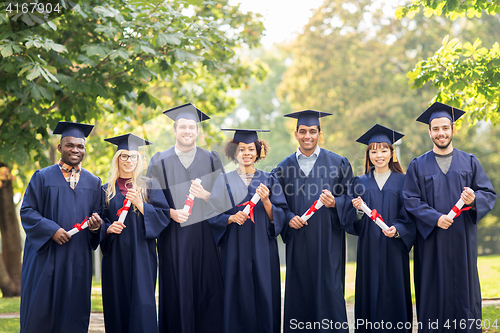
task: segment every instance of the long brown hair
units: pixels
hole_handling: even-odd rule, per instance
[[[374,166],[370,159],[369,154],[369,150],[374,150],[380,148],[386,148],[390,149],[391,153],[391,157],[389,163],[389,169],[393,171],[394,172],[396,172],[404,174],[404,172],[399,162],[400,161],[394,162],[392,156],[396,153],[394,150],[393,146],[388,143],[384,142],[373,142],[368,145],[368,146],[366,150],[365,157],[365,165],[364,170],[366,175],[370,170],[374,168]]]

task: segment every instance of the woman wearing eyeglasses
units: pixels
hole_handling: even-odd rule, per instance
[[[109,182],[103,186],[106,204],[104,216],[107,237],[100,243],[103,254],[102,267],[102,293],[104,318],[106,332],[157,332],[157,321],[155,293],[157,270],[156,247],[155,239],[169,223],[168,204],[157,182],[141,176],[143,169],[138,147],[151,144],[149,142],[132,134],[128,134],[104,140],[118,146],[112,161]],[[121,210],[125,205],[125,200],[131,201],[131,205],[123,223],[118,221]]]

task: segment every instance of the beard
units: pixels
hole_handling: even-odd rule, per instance
[[[433,141],[436,146],[441,149],[445,149],[448,148],[452,141],[452,137],[449,137],[449,141],[443,144],[439,142],[438,138],[433,138]]]

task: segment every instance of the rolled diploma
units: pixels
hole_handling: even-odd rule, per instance
[[[120,214],[118,221],[119,222],[124,223],[125,220],[128,213],[128,209],[124,209]],[[131,205],[131,201],[129,200],[126,201],[125,207],[129,208]]]
[[[310,209],[308,209],[301,217],[302,220],[306,221],[315,213],[313,212],[309,213],[311,214],[306,214],[308,213]],[[317,201],[314,206],[314,207],[316,210],[320,209],[323,205],[323,203],[319,200],[317,200]]]
[[[252,198],[251,201],[252,202],[255,204],[260,200],[260,196],[256,193],[255,193]],[[247,204],[244,209],[243,212],[248,215],[249,215],[250,211],[250,206],[251,205]]]
[[[183,208],[183,210],[185,213],[189,213],[190,209],[190,206],[186,204],[185,204]],[[198,178],[197,177],[194,181],[194,183],[201,184],[202,180]],[[188,197],[192,200],[194,200],[194,196],[191,194],[189,194]]]
[[[382,230],[387,231],[389,228],[381,219],[377,217],[375,222],[377,226],[379,226]],[[370,217],[371,215],[372,210],[367,206],[365,202],[362,202],[361,209],[365,214]]]
[[[461,210],[465,204],[461,198],[460,198],[455,205],[456,208],[458,208],[458,210]],[[455,213],[453,209],[446,215],[450,218],[453,219],[455,218],[457,214]]]
[[[79,232],[80,230],[76,227],[75,227],[68,231],[68,233],[72,236]],[[88,224],[87,217],[82,223],[80,226],[80,229],[84,229],[88,227]]]

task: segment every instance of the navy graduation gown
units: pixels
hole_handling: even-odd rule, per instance
[[[21,222],[26,233],[21,282],[21,297],[20,318],[21,332],[52,333],[87,333],[89,324],[92,271],[92,254],[99,244],[103,229],[96,233],[91,233],[87,228],[77,233],[65,244],[59,245],[50,238],[60,228],[70,231],[76,223],[80,223],[95,212],[101,215],[103,204],[100,179],[82,168],[79,181],[75,189],[71,189],[57,164],[35,172],[26,190],[21,209]]]
[[[235,223],[227,225],[229,216],[243,210],[244,206],[232,208],[231,201],[227,189],[224,175],[219,175],[210,197],[210,202],[213,206],[215,211],[222,214],[210,220],[213,229],[214,237],[221,249],[221,257],[225,291],[224,304],[223,330],[227,333],[257,332],[262,333],[280,333],[281,311],[280,264],[276,237],[281,231],[285,222],[285,216],[286,202],[281,188],[277,180],[268,173],[257,170],[248,188],[235,170],[227,174],[228,182],[235,205],[250,201],[260,183],[270,188],[270,199],[273,206],[273,223],[271,223],[262,202],[259,200],[254,209],[254,224],[249,218],[242,226]]]
[[[384,235],[381,229],[365,214],[360,221],[355,221],[356,210],[347,199],[348,209],[343,218],[343,225],[347,232],[358,236],[357,261],[355,292],[355,317],[361,324],[356,327],[356,332],[375,332],[392,331],[397,328],[398,323],[407,324],[407,332],[411,332],[412,316],[412,310],[409,263],[409,252],[415,241],[416,230],[414,222],[407,217],[402,192],[405,175],[393,171],[381,191],[373,175],[373,170],[369,173],[355,178],[350,188],[349,194],[355,198],[360,196],[370,209],[376,209],[388,226],[395,226],[401,238],[390,238]],[[368,322],[373,325],[381,323],[385,323],[382,329],[374,329]],[[400,332],[406,331],[400,328]]]
[[[444,331],[448,330],[444,325],[448,322],[450,331],[455,331],[453,320],[457,322],[481,319],[481,295],[477,267],[477,223],[492,209],[496,199],[496,194],[486,174],[475,156],[454,148],[451,165],[447,174],[443,173],[437,163],[432,150],[415,159],[409,165],[403,191],[406,209],[414,216],[418,233],[415,246],[415,283],[418,321],[423,323],[422,333],[432,330],[427,323],[438,321],[438,327],[432,331]],[[446,230],[436,227],[439,217],[448,213],[458,200],[465,186],[475,191],[475,210],[464,211],[454,219],[454,223]],[[474,325],[466,325],[464,332],[482,332]]]
[[[349,162],[346,158],[324,149],[322,149],[309,175],[307,177],[300,168],[294,153],[281,162],[273,172],[279,181],[283,189],[289,209],[286,213],[286,222],[282,233],[282,237],[286,245],[286,281],[284,315],[284,332],[293,332],[298,322],[320,322],[324,320],[344,327],[338,331],[348,332],[346,309],[344,295],[345,263],[345,233],[341,227],[336,208],[330,208],[322,207],[310,218],[307,225],[297,230],[289,227],[288,223],[295,215],[302,216],[319,197],[323,189],[330,190],[335,197],[337,206],[343,205],[352,176],[352,170]],[[324,331],[332,327],[328,325]]]
[[[157,243],[159,263],[159,331],[177,333],[200,332],[222,332],[223,292],[223,282],[219,256],[209,223],[203,219],[208,207],[208,203],[201,199],[195,198],[192,212],[188,220],[181,225],[173,220],[161,234]],[[191,180],[198,178],[202,179],[202,184],[205,189],[210,192],[214,182],[222,169],[222,163],[218,154],[209,152],[198,147],[192,163],[187,169],[182,165],[173,147],[163,152],[156,153],[151,160],[147,175],[158,180],[170,207],[176,209],[182,209],[191,185]]]
[[[157,321],[155,292],[157,271],[156,239],[169,222],[167,215],[168,204],[156,180],[148,180],[146,184],[147,189],[148,201],[144,203],[144,215],[131,206],[124,222],[126,226],[120,234],[108,234],[101,243],[101,247],[103,255],[102,264],[102,293],[104,317],[106,332],[126,333],[145,332],[158,332]],[[125,199],[116,183],[116,195],[110,201],[104,212],[106,230],[113,222],[118,220],[117,212],[123,205]],[[104,194],[109,184],[105,184],[103,188]]]

